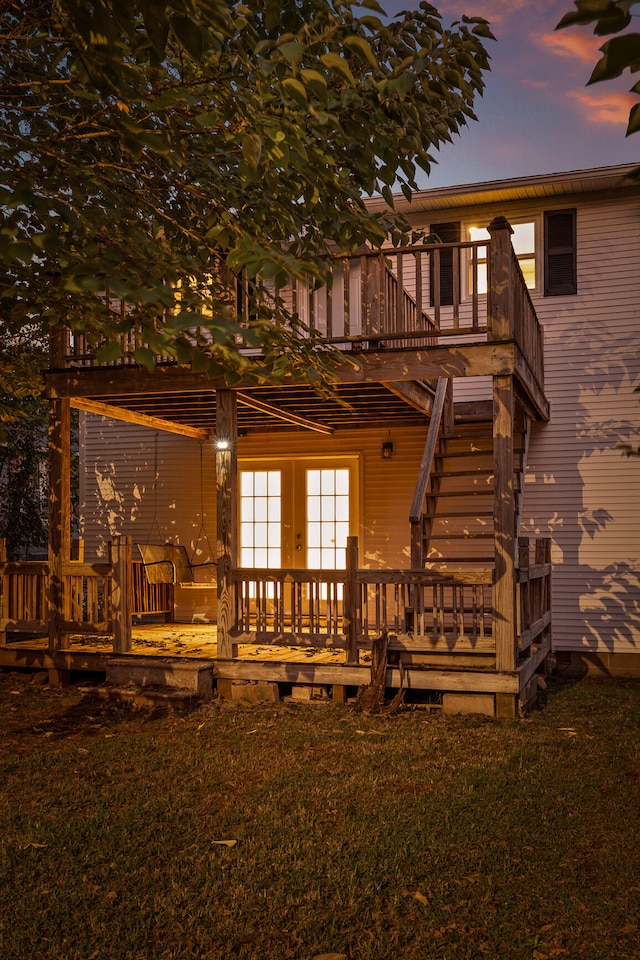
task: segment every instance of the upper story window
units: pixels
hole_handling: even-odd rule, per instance
[[[518,223],[510,223],[513,230],[511,238],[512,244],[520,265],[528,289],[535,289],[537,284],[536,271],[536,220]],[[480,246],[477,251],[477,262],[478,294],[487,294],[487,246]],[[474,241],[490,240],[490,235],[487,229],[472,226],[468,228],[469,240]],[[469,265],[469,291],[473,292],[473,263]]]

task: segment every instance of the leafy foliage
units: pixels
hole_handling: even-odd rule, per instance
[[[407,223],[394,213],[372,215],[366,210],[362,195],[382,191],[387,198],[396,182],[408,197],[415,187],[416,168],[429,169],[432,149],[467,122],[489,64],[482,38],[492,37],[484,19],[466,18],[445,30],[435,8],[426,3],[388,23],[374,0],[296,0],[290,3],[218,0],[131,0],[18,0],[4,4],[0,43],[0,298],[0,321],[14,336],[33,324],[43,332],[69,327],[75,336],[83,334],[102,362],[114,361],[128,350],[141,365],[152,367],[158,354],[229,379],[248,373],[274,377],[297,371],[319,381],[326,373],[326,358],[290,315],[279,291],[293,276],[320,280],[327,255],[337,247],[348,252],[366,243],[379,245],[390,232],[398,240]],[[230,279],[242,272],[252,283],[252,309],[242,319]],[[238,335],[265,353],[261,370],[238,348]]]
[[[0,440],[0,536],[6,538],[8,559],[30,558],[35,550],[46,551],[47,533],[47,503],[46,478],[47,446],[47,404],[41,400],[30,397],[19,401],[9,401],[5,407],[5,415],[13,414],[11,422],[4,424]]]
[[[557,25],[557,29],[569,26],[595,24],[594,35],[601,36],[620,33],[631,24],[632,8],[639,5],[639,0],[573,0],[576,10],[566,14]],[[606,41],[600,49],[602,55],[595,67],[587,84],[609,80],[622,75],[627,68],[632,73],[637,73],[640,69],[640,33],[626,33]],[[626,134],[627,136],[640,130],[640,103],[631,108]],[[640,81],[632,87],[630,92],[640,96]]]

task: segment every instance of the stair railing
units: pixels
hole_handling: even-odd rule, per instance
[[[449,386],[451,382],[446,378],[438,378],[430,422],[409,516],[411,528],[411,569],[423,569],[425,556],[423,529],[423,512],[424,502],[431,476],[436,449],[443,419],[447,422],[451,419],[450,413],[445,416],[445,407],[452,406],[452,393]]]

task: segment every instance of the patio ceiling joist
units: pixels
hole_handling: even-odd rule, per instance
[[[236,395],[238,403],[242,404],[281,420],[323,434],[330,435],[334,433],[334,429],[330,426],[297,415],[290,411],[285,410],[238,391]]]
[[[406,403],[426,416],[431,416],[433,404],[434,396],[433,392],[427,388],[425,384],[419,381],[404,382],[400,381],[395,382],[383,381],[382,385],[396,396],[405,401]]]
[[[120,407],[107,403],[86,398],[72,398],[70,403],[72,408],[153,429],[206,441],[209,437],[209,433],[206,429],[198,428],[174,422]]]

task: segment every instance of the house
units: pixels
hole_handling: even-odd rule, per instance
[[[628,178],[631,167],[613,167],[424,191],[398,204],[427,239],[411,247],[334,258],[332,284],[312,293],[299,282],[289,293],[292,309],[342,352],[334,398],[321,399],[304,383],[229,388],[172,364],[149,373],[131,365],[97,367],[78,338],[59,341],[46,382],[52,410],[53,518],[48,576],[54,598],[47,613],[51,656],[61,658],[67,637],[88,614],[87,587],[73,617],[63,595],[72,572],[65,495],[69,409],[80,409],[81,487],[85,564],[75,575],[111,577],[120,612],[109,617],[106,598],[99,617],[114,630],[115,650],[130,651],[130,576],[135,575],[157,599],[137,602],[138,612],[167,608],[180,621],[217,624],[216,675],[220,689],[237,679],[321,683],[343,690],[364,680],[366,651],[383,630],[393,655],[387,683],[488,700],[498,713],[512,714],[528,696],[551,651],[573,665],[590,662],[612,671],[640,669],[640,518],[637,463],[624,457],[616,445],[631,438],[640,418],[634,390],[640,382],[640,187]],[[244,644],[276,644],[260,663],[242,658]],[[314,662],[308,648],[341,651],[340,662]],[[148,562],[131,563],[131,544]]]

